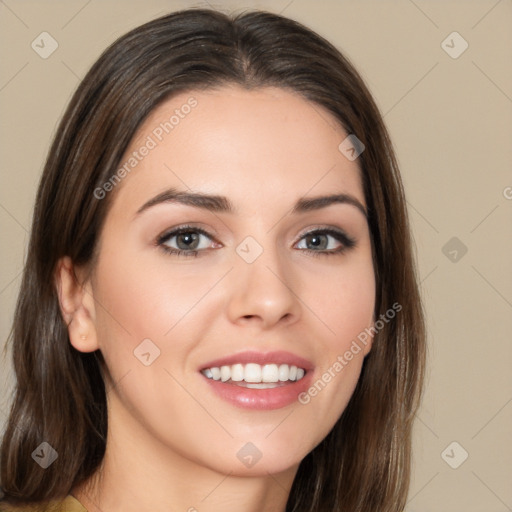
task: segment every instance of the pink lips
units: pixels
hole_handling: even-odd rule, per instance
[[[277,351],[265,353],[253,351],[247,351],[214,360],[202,366],[199,370],[226,365],[256,363],[261,365],[270,364],[283,364],[294,365],[306,371],[304,377],[298,381],[289,381],[273,388],[265,389],[255,389],[240,386],[230,381],[224,382],[209,379],[201,373],[201,376],[210,387],[214,393],[222,399],[240,408],[258,410],[272,410],[285,407],[297,401],[297,397],[309,387],[313,377],[313,364],[309,361],[286,351]]]

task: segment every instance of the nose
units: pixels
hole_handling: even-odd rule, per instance
[[[293,269],[280,258],[277,250],[267,249],[255,260],[250,264],[236,254],[235,270],[231,273],[229,302],[227,308],[227,313],[231,322],[241,325],[253,324],[258,326],[262,329],[268,329],[280,323],[286,325],[296,322],[300,318],[301,308],[297,279],[293,280]]]

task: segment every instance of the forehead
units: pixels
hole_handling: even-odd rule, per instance
[[[272,197],[280,201],[295,201],[297,196],[312,195],[334,191],[351,193],[364,203],[359,167],[356,161],[349,161],[337,148],[347,135],[337,120],[325,109],[306,100],[297,93],[273,87],[248,90],[235,86],[224,86],[213,90],[183,92],[159,105],[144,122],[133,139],[120,164],[128,171],[116,191],[119,196],[116,200],[124,204],[133,203],[133,211],[140,205],[140,198],[157,194],[170,187],[198,190],[205,193],[231,195],[234,201],[244,201],[247,206],[258,206],[251,198]]]

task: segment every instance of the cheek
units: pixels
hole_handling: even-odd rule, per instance
[[[132,349],[145,338],[162,341],[169,337],[171,332],[190,312],[215,281],[215,275],[195,272],[192,266],[180,265],[170,270],[163,260],[162,264],[155,264],[155,259],[147,261],[140,257],[136,262],[121,257],[114,259],[104,258],[98,269],[98,286],[95,293],[101,306],[97,310],[97,324],[100,330],[100,341],[108,345],[122,339]]]
[[[318,276],[313,280],[308,288],[312,291],[308,300],[312,304],[311,309],[316,312],[326,327],[325,344],[328,349],[338,351],[346,349],[357,335],[372,324],[374,312],[376,287],[373,266],[370,258],[353,259],[355,260],[336,272],[326,273],[324,277]]]
[[[317,360],[320,364],[315,368],[315,377],[309,389],[299,397],[299,403],[309,411],[309,416],[317,419],[322,427],[317,433],[318,440],[322,439],[331,429],[344,411],[358,382],[364,358],[371,346],[371,339],[367,339],[364,343],[358,337],[373,324],[375,300],[375,281],[372,261],[370,256],[355,260],[344,268],[323,277],[317,276],[315,286],[309,285],[313,291],[306,300],[322,322],[322,330],[317,330],[320,334]]]

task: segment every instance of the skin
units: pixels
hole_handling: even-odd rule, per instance
[[[347,134],[327,111],[291,92],[272,87],[248,91],[233,85],[212,90],[185,92],[160,105],[144,123],[126,153],[139,149],[151,132],[193,96],[198,104],[118,185],[101,234],[98,260],[90,276],[63,257],[56,273],[62,312],[69,325],[70,341],[77,350],[88,352],[100,349],[105,359],[109,425],[106,455],[99,471],[85,484],[72,491],[89,511],[189,510],[208,511],[283,511],[300,461],[328,434],[344,410],[359,378],[363,358],[371,348],[371,341],[306,406],[296,402],[284,408],[269,411],[240,409],[216,396],[198,369],[208,361],[244,350],[287,350],[314,363],[314,382],[346,351],[360,332],[372,325],[375,295],[375,282],[369,231],[364,214],[352,204],[335,204],[307,213],[289,213],[298,198],[337,193],[349,194],[365,206],[359,166],[337,150]],[[233,213],[215,212],[172,202],[159,204],[135,215],[144,203],[169,188],[227,196],[237,210]],[[201,252],[197,258],[167,254],[154,242],[162,233],[187,223],[207,230],[213,238],[201,237]],[[355,240],[355,246],[337,254],[321,254],[303,235],[325,226],[341,229]],[[160,356],[148,367],[134,357],[134,349],[147,337],[160,349]],[[234,250],[248,235],[254,238],[264,251],[253,263],[248,263]],[[249,469],[235,455],[249,441],[261,451],[263,457]],[[343,245],[331,236],[325,237],[331,250]],[[177,238],[165,242],[176,248]]]

